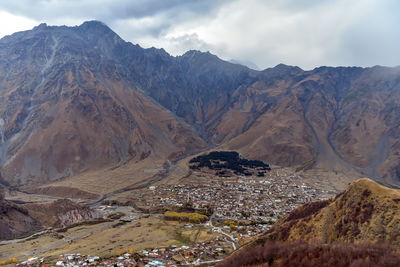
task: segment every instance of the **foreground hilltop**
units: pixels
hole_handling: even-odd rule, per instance
[[[323,263],[322,258],[342,255],[346,255],[347,259],[355,260],[360,259],[360,263],[369,264],[381,264],[385,263],[383,255],[393,260],[388,264],[381,266],[397,266],[400,261],[400,257],[394,249],[400,248],[400,190],[385,187],[369,179],[360,179],[351,184],[347,190],[333,199],[309,203],[296,209],[285,219],[273,227],[254,242],[246,245],[230,256],[221,266],[240,266],[244,264],[248,266],[254,266],[262,261],[267,262],[271,258],[277,260],[280,256],[282,260],[266,266],[281,266],[277,263],[287,260],[284,256],[292,253],[299,262],[308,262],[310,266],[319,266],[311,263]],[[368,245],[356,245],[363,242],[376,243]],[[292,243],[301,241],[309,244]],[[238,260],[245,257],[246,261]]]
[[[75,27],[39,25],[33,29],[4,37],[0,42],[0,163],[5,181],[11,185],[39,184],[88,172],[128,165],[138,166],[144,162],[153,169],[155,161],[174,161],[213,147],[237,151],[249,159],[256,159],[283,166],[295,166],[301,169],[318,168],[329,170],[362,174],[374,178],[383,178],[393,183],[399,183],[400,131],[398,120],[400,113],[400,68],[321,67],[308,71],[282,64],[262,71],[258,71],[224,61],[208,52],[190,51],[175,58],[162,49],[151,48],[145,49],[123,40],[105,24],[97,21],[90,21]]]
[[[272,228],[263,238],[268,240],[292,241],[296,240],[319,241],[326,243],[330,243],[338,241],[353,242],[365,241],[384,242],[388,242],[400,248],[400,190],[393,189],[385,187],[369,179],[360,179],[350,185],[346,191],[335,198],[336,199],[310,203],[295,210],[281,223]]]

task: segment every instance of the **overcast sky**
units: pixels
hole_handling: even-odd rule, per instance
[[[226,60],[234,60],[249,64],[253,63],[261,69],[274,66],[280,63],[299,66],[308,70],[320,65],[339,66],[370,66],[377,65],[400,66],[400,1],[396,0],[13,0],[0,0],[0,37],[18,31],[30,29],[42,22],[52,25],[79,25],[84,21],[93,19],[103,21],[125,40],[140,44],[143,47],[153,47],[163,48],[173,55],[179,55],[190,49],[209,51]]]

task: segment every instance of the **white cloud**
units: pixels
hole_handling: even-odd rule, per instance
[[[3,11],[0,10],[1,25],[0,30],[0,36],[10,35],[11,34],[17,31],[27,30],[32,28],[38,24],[38,22],[34,20],[21,16],[14,15],[10,13]]]
[[[311,68],[322,65],[358,64],[358,62],[351,62],[339,57],[341,45],[349,27],[357,23],[363,15],[374,7],[373,1],[354,1],[350,4],[346,0],[332,1],[322,1],[318,4],[296,9],[290,7],[291,1],[275,1],[253,0],[237,0],[221,8],[216,16],[209,20],[191,21],[177,25],[169,29],[168,33],[153,42],[168,46],[169,41],[187,35],[196,35],[200,42],[205,43],[213,52],[226,59],[232,58],[242,60],[249,60],[264,68],[281,63],[296,65],[306,68]],[[182,46],[189,49],[186,42],[182,42]]]

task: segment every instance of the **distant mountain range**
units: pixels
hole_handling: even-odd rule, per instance
[[[127,164],[135,164],[147,158],[174,160],[214,147],[238,151],[246,157],[284,166],[293,166],[300,169],[317,168],[345,172],[350,171],[400,184],[400,68],[319,67],[311,71],[281,64],[273,68],[258,71],[224,61],[209,53],[190,51],[181,56],[173,57],[162,49],[145,49],[123,40],[106,25],[97,21],[90,21],[76,27],[40,25],[31,30],[13,34],[0,39],[0,160],[4,182],[13,185],[40,184],[87,171]]]

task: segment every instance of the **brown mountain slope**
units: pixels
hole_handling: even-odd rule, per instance
[[[90,38],[91,29],[87,33],[85,24],[81,28],[49,27],[43,25],[31,31],[16,34],[2,39],[0,56],[1,60],[0,99],[1,157],[3,167],[2,174],[11,184],[16,185],[44,182],[70,176],[83,171],[109,167],[124,163],[130,160],[139,161],[149,157],[156,159],[174,158],[186,153],[196,151],[204,146],[204,142],[198,138],[191,128],[155,102],[142,94],[117,71],[115,63],[105,57],[107,50],[103,51],[104,55],[95,53]],[[124,42],[107,27],[105,36],[98,40],[97,45],[107,47],[109,41]],[[106,38],[107,34],[112,37]]]
[[[126,163],[136,165],[145,159],[166,161],[170,159],[174,160],[210,147],[218,147],[240,151],[245,157],[262,160],[278,165],[304,168],[318,168],[338,172],[348,172],[400,184],[400,126],[398,122],[400,115],[400,68],[373,67],[369,68],[322,67],[309,71],[281,64],[263,71],[255,71],[239,65],[228,63],[209,53],[190,51],[179,57],[172,57],[162,49],[145,49],[124,41],[102,22],[90,21],[76,27],[55,27],[42,24],[32,30],[13,34],[0,39],[0,162],[5,180],[13,185],[40,184],[84,173],[118,167]]]
[[[278,66],[273,69],[265,70],[253,84],[246,88],[242,87],[235,91],[236,97],[230,109],[223,115],[214,129],[217,140],[225,148],[241,151],[246,157],[257,158],[276,164],[286,166],[302,165],[336,171],[360,173],[372,178],[383,178],[394,183],[398,183],[399,141],[399,126],[397,119],[400,115],[399,105],[400,101],[400,68],[395,69],[376,67],[368,69],[356,68],[321,68],[306,72],[294,67]]]

